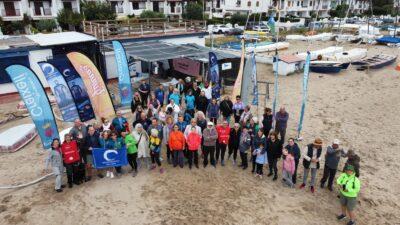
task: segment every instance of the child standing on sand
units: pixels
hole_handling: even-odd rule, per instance
[[[63,192],[62,188],[64,187],[62,184],[62,177],[64,169],[62,156],[60,142],[58,138],[54,138],[51,145],[51,151],[50,149],[49,154],[46,160],[45,171],[46,172],[48,172],[48,166],[51,165],[53,172],[56,177],[55,184],[55,188],[56,192]]]
[[[293,153],[288,153],[287,148],[283,149],[283,158],[284,156],[283,164],[282,169],[283,167],[283,180],[286,185],[292,188],[294,187],[293,180],[292,182],[292,177],[294,173],[295,169],[295,162],[294,158]]]
[[[259,147],[253,151],[253,154],[256,158],[255,163],[256,161],[256,173],[255,177],[257,177],[257,176],[261,179],[262,179],[263,173],[263,167],[264,165],[267,161],[267,156],[266,151],[264,147],[265,144],[262,141],[259,145]]]
[[[160,156],[161,148],[161,140],[158,135],[158,133],[159,133],[157,129],[151,129],[151,134],[149,140],[149,144],[151,159],[152,163],[151,170],[155,169],[157,165],[160,167],[160,173],[162,173],[164,172],[163,168],[161,168]]]

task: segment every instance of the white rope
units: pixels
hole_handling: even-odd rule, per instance
[[[54,173],[49,173],[51,174],[48,174],[37,179],[27,183],[23,184],[7,186],[0,186],[0,189],[14,189],[26,187],[37,183],[46,179],[49,178],[49,177],[54,175]]]

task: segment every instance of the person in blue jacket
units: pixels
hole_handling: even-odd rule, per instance
[[[191,90],[189,90],[187,95],[185,97],[186,108],[186,112],[187,112],[191,115],[192,119],[194,117],[195,109],[195,97],[193,95]]]
[[[126,118],[122,116],[122,112],[121,111],[117,111],[116,115],[118,115],[112,121],[112,125],[115,130],[116,130],[118,135],[120,136],[122,130],[124,130],[127,123],[127,119]]]
[[[161,107],[164,105],[165,94],[164,87],[161,83],[158,88],[154,91],[156,98],[160,103]]]
[[[218,106],[217,101],[214,97],[209,105],[208,103],[207,111],[207,115],[211,122],[214,122],[212,123],[217,124],[217,120],[219,115],[219,104]]]

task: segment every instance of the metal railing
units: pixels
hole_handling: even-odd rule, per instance
[[[206,21],[199,21],[189,20],[191,21],[179,20],[173,21],[171,20],[167,21],[166,19],[156,20],[148,19],[147,21],[131,20],[119,21],[115,20],[91,21],[83,21],[82,23],[84,32],[92,35],[101,40],[106,40],[118,38],[131,37],[140,37],[148,35],[152,35],[172,33],[183,33],[204,32],[206,29]]]

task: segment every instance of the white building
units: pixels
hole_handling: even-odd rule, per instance
[[[128,16],[129,15],[139,16],[144,10],[149,10],[151,11],[164,13],[167,17],[181,17],[183,5],[182,0],[108,0],[113,8],[115,8],[116,13],[119,18]]]
[[[363,12],[369,8],[368,2],[360,0],[268,0],[264,1],[260,0],[207,0],[205,7],[205,13],[217,18],[221,18],[237,13],[267,13],[270,8],[274,8],[279,10],[280,16],[285,17],[283,16],[291,15],[301,17],[310,17],[314,14],[318,14],[320,18],[329,17],[329,11],[334,8],[343,1],[343,3],[351,4],[351,8],[352,12],[357,14]]]
[[[4,21],[18,21],[23,19],[23,15],[25,14],[30,17],[34,20],[51,19],[56,18],[57,14],[61,9],[66,8],[70,9],[76,12],[80,12],[79,0],[0,0],[0,15]]]

